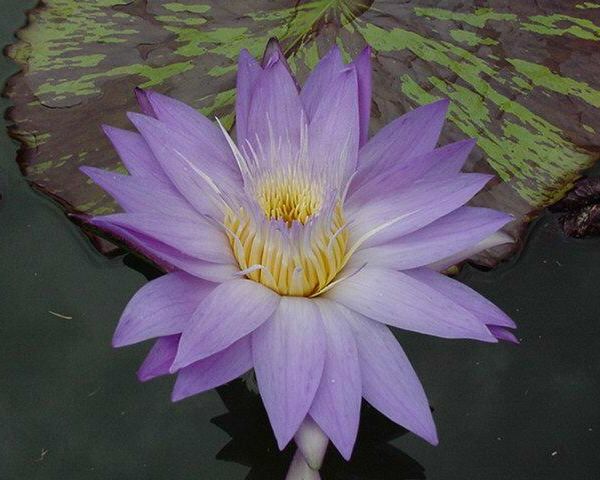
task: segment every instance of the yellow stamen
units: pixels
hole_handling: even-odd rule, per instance
[[[312,184],[308,179],[303,178],[299,175],[273,174],[262,180],[257,189],[257,199],[267,218],[284,220],[290,227],[293,221],[297,221],[303,224],[321,208],[322,192],[320,186]]]
[[[288,226],[282,231],[269,222],[260,222],[242,208],[235,212],[230,210],[225,217],[224,223],[227,229],[232,250],[241,270],[247,271],[246,277],[263,284],[282,295],[299,296],[310,296],[318,293],[334,279],[345,262],[348,237],[341,204],[337,204],[328,222],[315,218],[322,208],[323,192],[319,184],[297,176],[271,175],[256,186],[256,198],[267,220],[282,220]]]

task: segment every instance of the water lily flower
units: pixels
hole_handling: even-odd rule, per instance
[[[502,311],[474,291],[439,272],[478,251],[508,240],[500,230],[512,217],[491,209],[464,206],[491,179],[490,175],[460,171],[475,142],[470,139],[436,148],[449,102],[443,100],[412,110],[368,138],[371,92],[370,48],[366,49],[347,65],[336,47],[328,51],[300,90],[279,48],[273,43],[260,64],[246,50],[240,53],[237,81],[235,142],[223,128],[182,103],[152,91],[137,91],[143,113],[128,114],[139,133],[105,127],[130,176],[84,166],[83,171],[117,200],[124,212],[88,219],[91,224],[106,231],[164,267],[168,273],[141,288],[125,308],[112,342],[117,348],[154,338],[158,339],[138,372],[141,381],[170,373],[178,374],[172,397],[176,401],[224,384],[254,368],[261,397],[280,449],[295,437],[303,457],[294,460],[296,469],[317,468],[329,439],[347,460],[356,441],[362,398],[386,416],[434,445],[439,441],[426,395],[413,368],[388,326],[445,338],[473,339],[486,342],[517,341],[510,330],[516,326]]]

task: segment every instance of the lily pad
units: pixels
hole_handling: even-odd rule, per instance
[[[259,56],[269,37],[278,36],[300,81],[332,44],[337,43],[347,57],[354,55],[368,42],[374,49],[373,131],[413,107],[447,96],[453,101],[442,143],[471,136],[479,138],[477,151],[469,158],[468,170],[494,172],[498,177],[474,202],[513,213],[517,219],[508,229],[517,238],[525,225],[542,208],[562,198],[582,172],[599,159],[600,146],[600,3],[571,1],[512,2],[508,0],[477,1],[319,0],[308,1],[260,0],[230,2],[182,0],[46,0],[30,12],[28,25],[18,32],[19,41],[6,51],[24,69],[10,80],[6,92],[15,105],[9,112],[12,135],[23,143],[18,160],[25,176],[39,189],[56,198],[68,211],[102,215],[118,208],[110,198],[77,170],[83,164],[121,171],[123,167],[99,128],[104,123],[126,128],[125,111],[134,109],[133,87],[150,87],[189,103],[207,115],[218,115],[230,126],[234,120],[233,113],[236,59],[241,47]],[[514,247],[503,247],[477,259],[488,266],[509,254]]]

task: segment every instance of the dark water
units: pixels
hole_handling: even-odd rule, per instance
[[[3,196],[0,212],[0,480],[133,479],[281,479],[291,452],[277,453],[261,405],[239,382],[174,405],[168,401],[172,379],[161,379],[145,384],[138,383],[134,374],[149,345],[119,350],[110,349],[109,342],[121,310],[133,293],[146,281],[143,265],[120,258],[110,260],[100,256],[54,204],[30,190],[14,162],[16,146],[1,129],[0,136],[0,186]],[[600,477],[600,240],[576,240],[563,238],[553,217],[545,215],[531,229],[527,246],[521,256],[487,274],[468,267],[461,275],[463,280],[506,310],[519,325],[520,346],[479,344],[467,341],[449,341],[397,332],[422,380],[433,408],[442,443],[433,448],[366,409],[353,462],[347,465],[333,452],[329,452],[323,471],[323,479],[379,479],[586,480]],[[35,2],[0,0],[0,45],[11,42],[11,33],[24,22],[23,11]],[[0,84],[16,69],[6,59],[0,59]],[[51,311],[73,318],[56,317]]]

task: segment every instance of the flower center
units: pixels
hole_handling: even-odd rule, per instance
[[[282,295],[297,296],[312,296],[317,294],[333,280],[344,264],[348,237],[342,208],[339,202],[330,204],[330,209],[325,209],[321,186],[299,179],[286,180],[272,176],[256,186],[255,197],[262,212],[252,212],[242,207],[237,212],[231,211],[225,216],[224,224],[227,228],[231,247],[239,266],[249,279],[256,281]]]
[[[257,200],[265,215],[268,219],[283,220],[290,228],[294,221],[304,224],[319,211],[322,201],[322,190],[320,186],[312,185],[307,179],[296,176],[282,177],[276,174],[267,176],[258,186],[256,194]]]

